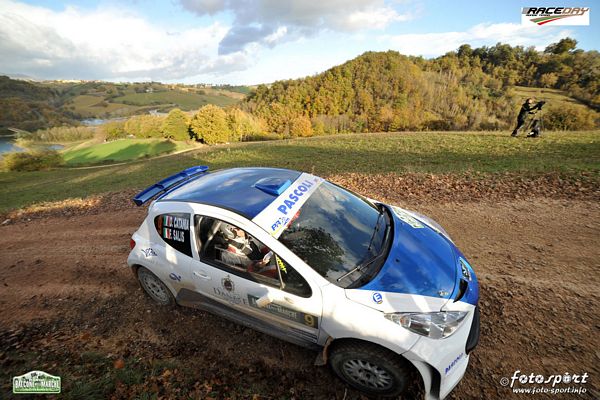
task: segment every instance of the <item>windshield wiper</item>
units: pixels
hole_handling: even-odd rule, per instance
[[[358,265],[354,268],[341,276],[337,279],[337,283],[338,282],[347,277],[355,272],[360,271],[365,267],[369,265],[377,259],[381,254],[377,254],[366,261]],[[380,228],[380,220],[384,213],[384,209],[382,205],[377,219],[376,224],[367,249],[367,255],[371,250],[373,241]]]

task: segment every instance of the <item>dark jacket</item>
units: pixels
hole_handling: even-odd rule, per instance
[[[527,115],[537,108],[537,104],[533,103],[529,104],[528,102],[525,102],[522,106],[518,115],[518,120],[524,121]]]

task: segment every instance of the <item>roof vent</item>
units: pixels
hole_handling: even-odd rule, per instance
[[[283,181],[277,178],[262,178],[256,182],[253,186],[258,189],[266,193],[271,195],[278,196],[286,190],[291,184],[291,180],[287,180]]]

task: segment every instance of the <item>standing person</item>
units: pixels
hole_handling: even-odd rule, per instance
[[[517,125],[513,131],[511,135],[513,137],[517,136],[519,130],[525,123],[528,114],[534,114],[533,110],[537,107],[534,104],[534,98],[528,98],[522,106],[518,115],[517,120]]]

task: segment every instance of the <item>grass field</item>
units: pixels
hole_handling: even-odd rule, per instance
[[[100,116],[107,114],[114,115],[127,115],[132,114],[138,111],[141,107],[117,103],[109,103],[107,102],[103,103],[105,97],[101,95],[80,95],[73,98],[72,106],[74,107],[73,111],[84,117],[91,118],[91,117]]]
[[[166,91],[164,92],[142,93],[134,93],[114,98],[113,101],[116,103],[128,102],[126,103],[138,106],[155,105],[160,105],[177,104],[182,110],[194,110],[206,104],[214,104],[221,107],[233,104],[240,100],[229,96],[214,94],[200,94],[175,91]]]
[[[100,143],[82,147],[78,146],[68,149],[63,152],[63,157],[67,166],[75,166],[84,164],[111,163],[134,160],[140,158],[151,157],[162,154],[185,149],[190,147],[183,142],[177,142],[161,139],[123,139],[105,143]]]
[[[204,147],[198,150],[153,160],[144,160],[121,166],[110,166],[89,170],[62,169],[37,172],[0,172],[0,211],[5,211],[38,202],[58,200],[132,188],[142,188],[168,175],[193,165],[209,165],[211,169],[245,166],[271,166],[301,170],[323,175],[346,172],[372,173],[407,173],[458,174],[473,173],[490,174],[508,172],[536,174],[556,171],[565,175],[576,175],[587,172],[600,181],[600,131],[565,133],[548,133],[538,139],[512,138],[506,133],[454,133],[448,132],[369,134],[357,134],[278,141]]]
[[[537,101],[545,100],[549,106],[554,106],[569,105],[588,110],[592,109],[586,105],[567,95],[563,92],[555,89],[541,88],[528,87],[516,86],[514,90],[515,94],[523,99],[523,101],[528,98],[533,98]]]

